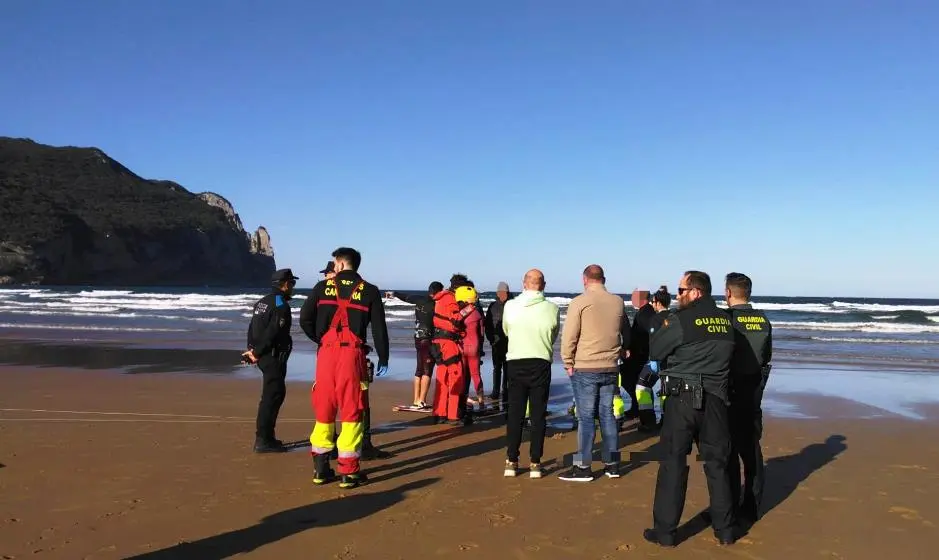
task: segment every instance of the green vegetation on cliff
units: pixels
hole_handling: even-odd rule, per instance
[[[208,193],[199,196],[172,182],[143,179],[96,148],[51,147],[27,140],[0,137],[0,283],[147,285],[245,285],[266,283],[275,266],[270,247],[253,247],[231,205],[221,197]]]

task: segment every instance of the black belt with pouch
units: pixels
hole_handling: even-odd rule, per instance
[[[684,393],[690,393],[692,398],[692,407],[696,410],[701,410],[703,407],[703,383],[700,381],[690,381],[680,378],[676,378],[665,376],[663,385],[664,395],[671,397],[678,397]]]

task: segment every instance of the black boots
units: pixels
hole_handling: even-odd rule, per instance
[[[335,480],[336,476],[329,464],[329,458],[325,455],[314,455],[313,460],[314,467],[313,482],[316,485],[326,484]]]
[[[282,442],[278,440],[268,440],[261,438],[256,438],[254,446],[254,452],[259,454],[268,453],[282,453],[287,451]]]

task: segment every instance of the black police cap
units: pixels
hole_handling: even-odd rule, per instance
[[[323,270],[319,271],[320,274],[325,274],[334,272],[335,268],[335,264],[334,261],[328,261],[327,265],[326,266]]]
[[[285,269],[281,269],[274,272],[271,279],[275,283],[279,283],[290,280],[297,280],[300,278],[293,275],[292,271],[289,267]]]

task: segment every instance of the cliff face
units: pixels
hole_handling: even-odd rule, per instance
[[[267,285],[276,266],[268,232],[263,227],[248,235],[229,201],[214,193],[193,194],[175,182],[144,180],[96,148],[51,147],[26,140],[0,137],[0,284],[20,283],[69,285],[82,284],[137,286],[200,285],[221,286]]]

